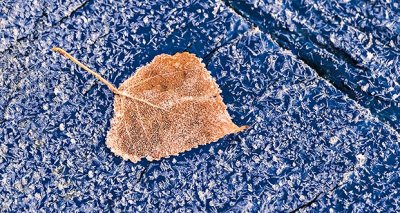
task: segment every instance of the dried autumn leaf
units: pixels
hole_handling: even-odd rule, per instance
[[[151,63],[139,69],[133,76],[128,79],[117,89],[98,74],[91,70],[60,48],[53,48],[53,50],[59,52],[92,74],[110,88],[116,95],[114,103],[114,116],[111,122],[111,128],[108,133],[106,144],[115,154],[131,161],[136,162],[145,157],[150,160],[163,158],[183,152],[204,144],[213,142],[226,135],[240,131],[247,127],[239,127],[232,122],[220,95],[220,90],[200,59],[189,53],[178,53],[172,56],[164,54],[155,57]]]

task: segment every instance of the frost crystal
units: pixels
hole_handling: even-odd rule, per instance
[[[273,1],[110,1],[106,0],[88,1],[22,1],[0,0],[0,212],[36,212],[56,210],[78,212],[96,212],[108,209],[124,212],[174,211],[213,212],[288,212],[293,210],[330,212],[398,212],[400,199],[399,167],[400,163],[399,130],[400,65],[399,54],[400,10],[398,1],[345,1],[341,0]],[[160,161],[132,163],[114,157],[105,144],[113,109],[114,95],[86,73],[47,50],[54,46],[60,46],[69,51],[103,76],[118,85],[131,76],[136,69],[148,63],[157,55],[188,51],[201,57],[222,91],[221,95],[234,122],[239,125],[251,125],[248,130],[236,135],[229,135],[218,141]],[[64,131],[59,130],[60,124],[64,124]]]

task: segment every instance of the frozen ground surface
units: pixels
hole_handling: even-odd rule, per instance
[[[108,209],[119,211],[244,211],[365,211],[399,212],[400,208],[400,124],[400,4],[395,1],[319,1],[315,0],[293,1],[124,1],[25,1],[4,0],[0,4],[0,212],[54,209],[73,211],[98,211]],[[136,164],[124,161],[112,154],[105,146],[105,138],[112,115],[113,94],[91,76],[60,56],[49,51],[52,46],[62,46],[118,86],[139,68],[161,53],[191,52],[202,58],[223,91],[223,97],[235,122],[241,125],[248,124],[251,128],[239,134],[227,136],[215,143],[200,147],[175,157],[153,162],[144,160]]]

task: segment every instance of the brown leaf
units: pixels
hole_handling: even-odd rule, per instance
[[[114,116],[111,122],[111,128],[108,133],[106,144],[115,154],[136,163],[145,156],[148,160],[158,159],[180,153],[202,145],[213,142],[226,135],[240,131],[247,127],[239,127],[232,122],[220,95],[220,90],[200,59],[189,53],[178,53],[172,56],[164,54],[155,57],[151,63],[141,68],[131,77],[124,82],[118,89],[64,51],[58,47],[52,49],[61,53],[95,76],[104,83],[117,95],[114,102]]]

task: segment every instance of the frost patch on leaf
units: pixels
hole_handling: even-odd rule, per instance
[[[130,99],[124,96],[116,96],[114,104],[114,110],[116,114],[122,114],[122,116],[115,116],[111,123],[111,128],[107,136],[107,145],[117,155],[135,162],[145,157],[149,160],[159,159],[183,152],[204,144],[210,143],[228,134],[237,132],[243,129],[238,127],[232,122],[220,95],[220,89],[202,63],[195,55],[187,53],[178,53],[172,56],[164,54],[158,56],[148,65],[139,69],[134,75],[123,83],[117,90],[146,102]]]

